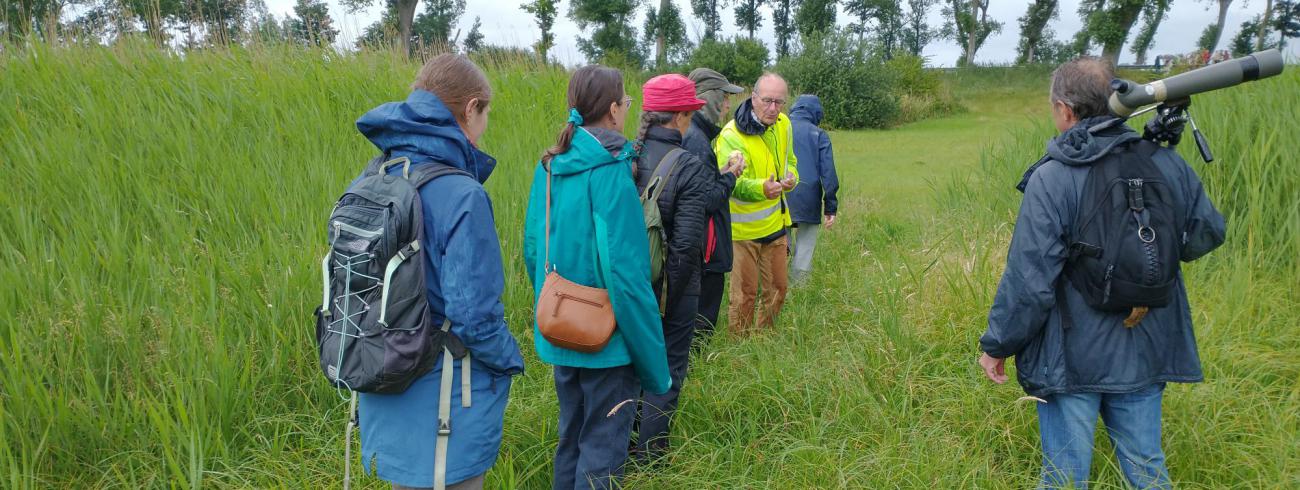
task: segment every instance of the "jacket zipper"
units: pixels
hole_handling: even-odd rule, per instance
[[[595,308],[599,308],[603,306],[598,303],[579,297],[563,293],[564,292],[556,292],[556,296],[562,299],[567,299],[575,301],[591,306]],[[553,312],[553,316],[558,316],[558,303],[557,305],[557,309]]]

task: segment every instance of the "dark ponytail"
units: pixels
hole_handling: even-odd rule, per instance
[[[553,157],[568,151],[579,125],[592,123],[603,119],[608,115],[611,103],[622,103],[624,92],[622,75],[618,70],[598,65],[588,65],[576,70],[570,80],[567,93],[567,101],[570,109],[576,109],[583,123],[575,122],[572,117],[559,134],[555,145],[545,151],[542,157],[543,163],[548,165]]]

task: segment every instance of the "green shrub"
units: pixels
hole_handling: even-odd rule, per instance
[[[731,82],[745,86],[752,85],[764,71],[769,57],[769,51],[762,42],[738,36],[731,40],[703,40],[692,54],[689,62],[690,68],[706,67],[717,71],[725,76]]]
[[[781,61],[776,70],[788,80],[793,94],[813,93],[821,98],[825,112],[824,124],[836,128],[886,128],[896,123],[900,115],[899,99],[895,91],[896,75],[880,61],[851,37],[840,34],[832,34],[823,39],[808,41],[800,52]]]

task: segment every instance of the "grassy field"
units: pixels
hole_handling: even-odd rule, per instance
[[[358,115],[381,102],[403,98],[417,66],[383,54],[352,55],[275,49],[169,55],[130,45],[114,48],[6,49],[0,57],[0,298],[0,488],[317,488],[337,486],[342,475],[344,403],[317,370],[309,315],[319,294],[314,265],[324,244],[321,224],[334,200],[374,151],[351,124]],[[675,431],[676,450],[661,468],[632,468],[629,488],[1023,488],[1033,484],[1038,463],[1035,417],[1017,387],[988,384],[975,367],[976,343],[996,284],[1019,197],[1012,187],[1048,137],[1045,71],[989,71],[953,74],[949,82],[969,112],[884,131],[832,133],[844,187],[840,225],[824,235],[812,283],[795,291],[778,330],[742,342],[720,335],[692,368]],[[1300,177],[1290,145],[1300,128],[1300,72],[1196,100],[1195,113],[1221,161],[1207,166],[1188,156],[1230,221],[1229,244],[1186,270],[1208,382],[1170,387],[1166,398],[1165,439],[1173,478],[1185,488],[1292,488],[1300,486],[1300,228]],[[506,263],[508,320],[524,348],[528,371],[514,385],[500,461],[488,476],[488,488],[548,488],[557,421],[551,374],[531,350],[531,295],[520,258],[525,191],[535,159],[564,119],[564,73],[551,68],[505,66],[488,69],[497,93],[483,147],[502,162],[490,184]],[[1093,469],[1100,489],[1122,487],[1114,459],[1097,457]],[[360,477],[364,488],[386,488],[374,477]]]

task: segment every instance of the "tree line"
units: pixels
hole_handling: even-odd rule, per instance
[[[531,47],[536,56],[548,60],[555,44],[554,25],[562,11],[584,31],[577,48],[590,60],[625,66],[663,67],[687,63],[702,50],[707,57],[724,51],[763,52],[765,64],[768,48],[754,35],[769,22],[775,34],[775,62],[829,34],[844,34],[869,47],[885,61],[900,55],[918,56],[931,43],[942,40],[954,42],[963,50],[958,64],[972,64],[988,38],[1004,29],[1005,21],[989,17],[991,0],[688,0],[689,13],[703,25],[694,42],[688,34],[681,7],[671,0],[567,0],[524,0],[520,8],[531,14],[542,35]],[[30,33],[44,38],[58,37],[60,30],[77,32],[84,38],[107,40],[140,33],[160,43],[192,47],[269,40],[325,45],[334,43],[338,34],[324,0],[297,0],[292,15],[279,19],[268,13],[264,0],[5,0],[0,32],[14,40]],[[1076,12],[1084,26],[1070,38],[1060,39],[1048,24],[1061,15],[1059,0],[1032,0],[1018,20],[1017,64],[1057,62],[1084,54],[1098,54],[1116,63],[1126,45],[1139,64],[1145,64],[1155,34],[1173,7],[1172,0],[1082,0]],[[478,17],[466,33],[457,28],[465,11],[465,0],[341,0],[349,14],[382,5],[381,19],[364,29],[357,46],[388,44],[410,50],[419,45],[473,52],[487,47]],[[1226,48],[1238,55],[1268,47],[1284,47],[1288,38],[1300,36],[1300,0],[1265,0],[1261,13],[1243,23],[1231,42],[1223,42],[1227,12],[1235,0],[1184,0],[1176,8],[1217,8],[1217,18],[1203,30],[1195,46],[1211,53]],[[723,38],[723,12],[730,8],[738,35]],[[930,14],[937,9],[942,13],[943,25],[929,25]],[[849,18],[844,28],[836,23],[841,12]],[[644,23],[635,26],[633,21],[644,8]]]

